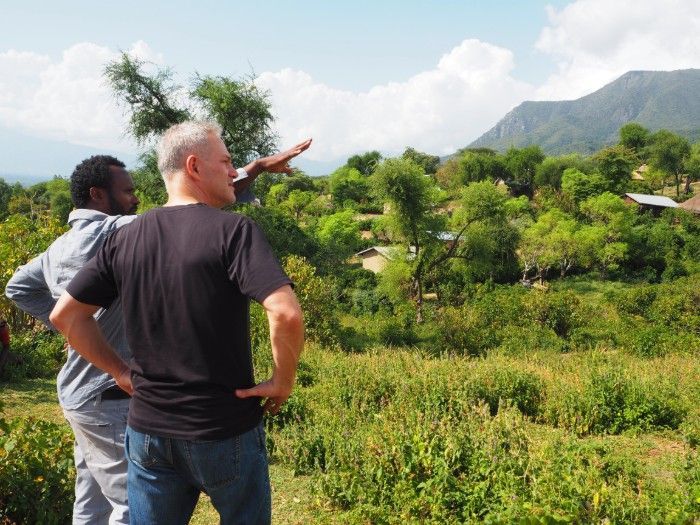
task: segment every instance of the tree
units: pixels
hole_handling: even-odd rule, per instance
[[[382,158],[381,154],[377,151],[370,151],[363,154],[352,155],[346,162],[346,166],[357,170],[366,177],[372,174],[374,170],[381,160]]]
[[[591,263],[597,263],[604,274],[610,271],[618,270],[629,253],[632,230],[636,215],[635,210],[616,195],[606,192],[602,194],[592,197],[581,203],[580,208],[583,214],[590,219],[593,224],[589,227],[582,228],[580,240],[581,244],[592,259]]]
[[[538,166],[543,162],[545,155],[537,144],[519,149],[512,147],[505,153],[505,164],[514,180],[523,190],[528,195],[532,195],[534,177]]]
[[[459,168],[461,183],[466,185],[472,182],[477,182],[485,180],[489,180],[493,181],[499,178],[504,179],[509,178],[509,173],[505,164],[502,158],[492,153],[485,153],[479,152],[467,151],[459,157]]]
[[[361,243],[360,231],[358,222],[354,220],[354,212],[351,210],[344,210],[333,214],[325,216],[320,219],[318,224],[317,237],[320,242],[326,249],[328,256],[341,263],[357,250]]]
[[[609,190],[610,186],[609,181],[605,180],[601,175],[596,173],[588,175],[574,168],[568,168],[563,172],[561,186],[563,192],[568,195],[577,203],[581,202],[590,197],[601,194]]]
[[[254,83],[254,78],[246,77],[236,80],[224,77],[196,76],[192,82],[187,98],[182,103],[176,103],[177,96],[182,94],[182,89],[172,81],[172,72],[168,69],[160,69],[150,76],[144,71],[145,63],[122,52],[121,58],[108,64],[105,69],[105,74],[117,98],[126,105],[130,114],[128,130],[142,146],[150,139],[161,134],[172,125],[200,115],[216,122],[223,128],[222,138],[232,156],[233,166],[242,167],[254,158],[273,153],[277,136],[271,128],[273,120],[268,93],[259,89]],[[147,165],[148,173],[153,173],[151,165]]]
[[[428,232],[434,229],[436,217],[432,209],[435,200],[432,179],[426,177],[422,167],[405,158],[389,159],[378,165],[372,177],[372,186],[375,193],[379,198],[390,204],[389,216],[397,236],[404,242],[407,252],[412,251],[414,255],[411,278],[411,291],[416,304],[416,322],[422,322],[423,281],[426,259],[421,250],[434,239]]]
[[[661,130],[651,136],[650,155],[651,164],[655,168],[663,171],[674,177],[676,189],[676,195],[680,196],[680,186],[684,165],[686,161],[690,156],[691,152],[690,144],[686,139],[667,130]]]
[[[12,188],[4,179],[0,178],[0,220],[2,220],[7,216],[8,212],[8,205],[10,200],[12,196]]]
[[[369,196],[369,184],[366,177],[361,174],[357,169],[344,166],[339,168],[330,175],[329,184],[333,203],[336,208],[342,207],[346,201],[352,201],[358,203],[367,201]]]
[[[558,265],[560,273],[560,277],[564,277],[571,268],[579,264],[582,257],[580,244],[577,237],[579,225],[574,218],[558,209],[555,208],[539,216],[538,220],[525,230],[519,248],[519,256],[523,265],[523,279],[527,278],[530,270],[534,268],[537,272],[536,276],[542,284],[549,269]]]
[[[436,171],[440,162],[439,156],[430,155],[422,152],[420,152],[411,147],[407,147],[402,155],[402,158],[410,160],[422,167],[426,174],[434,174]]]
[[[619,131],[620,141],[620,145],[637,153],[640,153],[647,145],[649,138],[649,130],[637,123],[629,122],[621,127]]]
[[[508,215],[509,209],[507,202],[517,200],[521,205],[523,200],[509,199],[505,191],[488,181],[484,181],[470,184],[463,190],[459,208],[455,210],[451,223],[452,230],[456,232],[451,246],[436,258],[430,268],[435,268],[445,259],[455,259],[472,281],[497,280],[505,280],[510,278],[513,271],[517,269],[515,253],[518,235],[517,230],[510,224]]]
[[[272,129],[273,118],[268,93],[259,89],[254,83],[254,77],[235,80],[220,76],[198,76],[195,80],[191,95],[204,108],[208,118],[219,123],[223,129],[222,138],[232,157],[233,166],[243,167],[256,158],[273,154],[278,137]]]
[[[687,173],[686,178],[685,190],[686,195],[690,193],[690,185],[692,181],[700,180],[700,143],[696,143],[691,148],[690,154],[686,160],[684,165],[684,169]]]
[[[609,182],[609,187],[611,191],[624,192],[629,183],[631,174],[634,167],[639,163],[638,159],[633,151],[624,146],[619,145],[602,149],[594,156],[594,160],[597,164],[599,173]]]
[[[316,194],[312,192],[295,189],[290,192],[286,199],[281,204],[281,206],[289,210],[294,216],[298,222],[304,209],[316,198]]]
[[[140,144],[145,143],[149,138],[160,134],[173,124],[181,122],[191,118],[189,111],[174,104],[171,99],[179,87],[172,82],[172,72],[168,69],[160,69],[152,77],[143,72],[144,61],[131,57],[126,53],[122,53],[120,59],[108,64],[105,69],[105,75],[110,83],[116,96],[128,105],[131,114],[129,119],[130,125],[129,130]]]

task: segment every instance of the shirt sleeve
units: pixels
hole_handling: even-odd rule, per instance
[[[256,198],[249,185],[244,191],[240,193],[236,193],[236,203],[250,203],[255,202]],[[244,168],[238,168],[237,171],[238,175],[235,181],[239,181],[243,179],[248,178],[248,174]]]
[[[106,241],[93,258],[77,273],[66,288],[67,292],[75,299],[82,303],[107,308],[119,296],[113,271],[114,249],[114,240],[117,235],[113,234],[108,237]]]
[[[283,286],[293,284],[280,265],[264,235],[258,225],[249,219],[245,219],[232,237],[228,247],[228,259],[230,263],[228,269],[229,278],[237,284],[241,293],[261,303],[273,292]]]
[[[50,330],[55,330],[49,320],[49,315],[56,303],[46,282],[43,270],[43,264],[46,253],[35,258],[25,265],[19,267],[7,283],[5,291],[6,296],[22,310],[43,322]]]

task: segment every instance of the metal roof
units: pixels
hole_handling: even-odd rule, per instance
[[[662,196],[642,194],[630,193],[625,193],[625,195],[640,204],[651,206],[665,207],[674,208],[679,205],[674,201],[668,197]]]
[[[379,254],[388,259],[394,259],[397,254],[398,249],[391,247],[379,246],[375,246],[361,251],[355,254],[356,256],[369,255],[369,252],[375,251]]]

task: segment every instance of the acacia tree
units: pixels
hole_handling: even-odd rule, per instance
[[[512,147],[507,151],[504,158],[505,164],[517,185],[528,195],[532,195],[533,183],[537,168],[544,160],[545,156],[540,147],[536,145],[531,145],[520,149]]]
[[[234,166],[244,166],[255,158],[273,154],[278,137],[271,127],[273,120],[268,93],[259,89],[254,83],[253,77],[236,80],[220,76],[196,76],[191,94],[192,98],[201,104],[208,118],[219,123],[223,129],[222,138],[231,155]]]
[[[652,136],[652,143],[650,147],[651,159],[651,163],[654,168],[661,170],[673,176],[675,180],[676,191],[676,195],[680,196],[680,185],[685,162],[690,157],[691,151],[690,144],[686,139],[667,130],[660,130]]]
[[[186,120],[191,117],[190,112],[185,108],[176,106],[172,99],[179,88],[172,80],[172,71],[168,69],[159,69],[153,75],[149,75],[144,72],[144,62],[123,52],[119,60],[109,63],[105,68],[105,76],[109,82],[117,98],[128,106],[130,114],[128,130],[140,144],[144,144],[148,139],[163,132],[172,125]]]
[[[633,122],[629,122],[621,127],[619,131],[620,141],[621,145],[638,153],[641,153],[648,143],[649,137],[649,130],[637,123]]]
[[[623,192],[629,183],[632,170],[639,162],[633,150],[621,145],[601,149],[594,157],[594,160],[597,164],[598,170],[603,177],[609,182],[610,189],[617,192]]]
[[[234,166],[243,166],[256,157],[269,155],[274,152],[277,136],[272,129],[273,118],[268,93],[259,89],[254,83],[254,78],[246,77],[236,80],[225,77],[195,76],[189,89],[184,89],[173,82],[173,75],[171,69],[158,69],[152,74],[146,73],[146,63],[123,52],[119,59],[106,65],[104,73],[118,100],[126,106],[129,117],[128,131],[142,146],[165,131],[170,126],[196,117],[214,120],[223,128],[222,138],[232,156]],[[154,155],[147,152],[143,158],[143,177],[149,184],[149,194],[160,199],[164,193],[161,181],[154,174]]]
[[[360,172],[364,176],[370,176],[381,160],[382,158],[381,154],[378,151],[374,150],[361,154],[356,154],[347,159],[346,166],[349,168],[353,168]]]
[[[416,304],[416,322],[422,322],[423,282],[426,259],[423,251],[435,238],[428,233],[435,228],[438,219],[433,210],[435,202],[435,192],[431,178],[425,176],[424,169],[412,161],[404,158],[387,159],[377,166],[372,177],[372,186],[376,195],[390,205],[389,218],[395,234],[406,246],[407,252],[413,252],[411,276],[411,292]]]

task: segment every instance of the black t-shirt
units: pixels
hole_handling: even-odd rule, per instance
[[[153,209],[110,236],[97,254],[74,278],[67,288],[71,296],[83,303],[107,307],[120,295],[129,345],[133,356],[131,363],[134,391],[129,414],[129,425],[139,432],[185,439],[224,439],[252,429],[261,419],[260,398],[238,399],[233,390],[254,386],[249,329],[249,298],[262,302],[270,293],[292,282],[284,273],[259,227],[251,219],[200,204]]]

